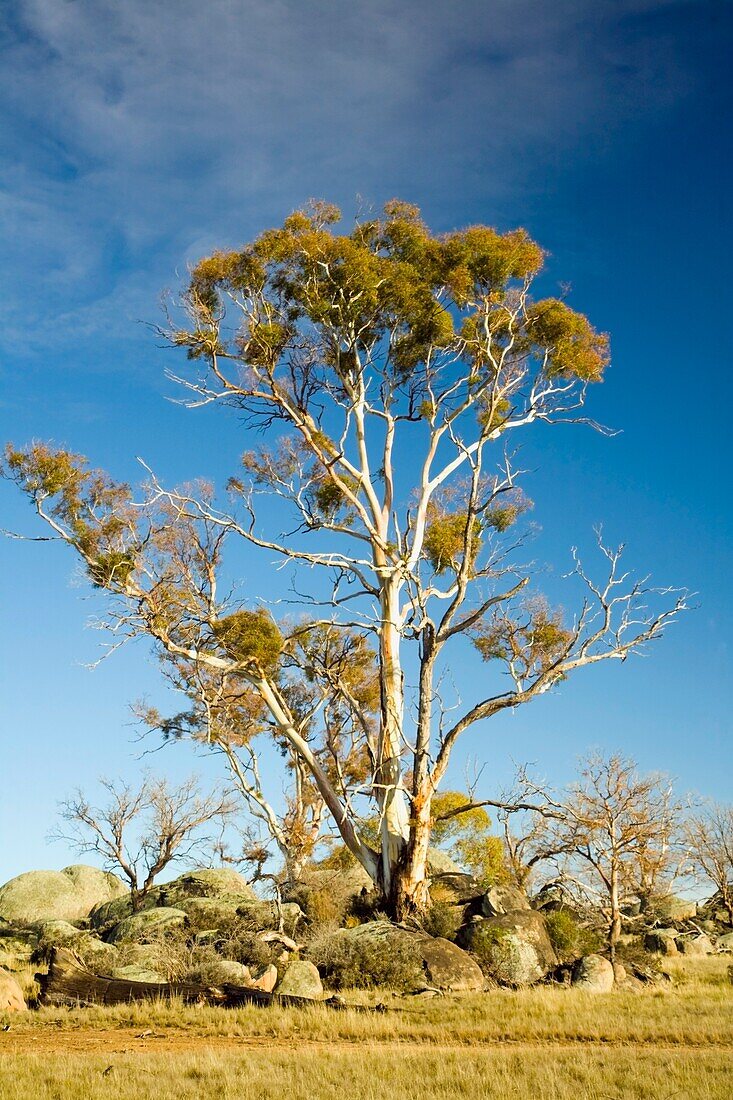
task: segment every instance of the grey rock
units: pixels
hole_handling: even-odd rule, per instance
[[[653,900],[653,910],[662,919],[666,921],[683,921],[696,918],[697,910],[697,903],[674,895],[669,895]]]
[[[297,959],[292,961],[275,987],[275,991],[279,994],[315,999],[321,998],[323,992],[323,988],[318,970],[312,962],[302,959]]]
[[[678,954],[678,950],[675,940],[677,933],[676,929],[668,928],[655,929],[647,933],[644,938],[644,946],[646,950],[655,953],[665,956],[674,956]]]
[[[687,956],[706,956],[714,953],[714,947],[708,936],[704,934],[699,934],[694,936],[679,936],[676,940],[676,945],[679,952]]]
[[[128,964],[128,965],[116,967],[112,969],[110,976],[116,978],[134,982],[143,982],[164,984],[166,980],[157,973],[157,972],[135,964]]]
[[[591,954],[578,960],[573,970],[572,986],[593,993],[603,993],[608,992],[613,988],[615,980],[614,968],[610,961],[597,954]]]
[[[558,960],[550,942],[542,913],[527,909],[514,911],[501,915],[472,921],[461,929],[458,936],[460,944],[478,957],[485,974],[501,983],[516,986],[526,986],[540,980],[558,965]]]
[[[494,885],[487,890],[481,898],[480,909],[481,916],[490,917],[501,916],[511,912],[530,909],[529,899],[523,891],[514,886],[508,885]]]
[[[203,898],[214,899],[222,897],[238,896],[242,901],[255,901],[256,896],[251,886],[242,875],[230,868],[213,868],[189,872],[168,883],[155,887],[155,905],[169,907],[177,907],[183,900],[191,898]]]
[[[0,887],[0,917],[17,925],[35,925],[51,920],[72,921],[85,918],[95,906],[125,893],[125,886],[116,876],[93,867],[82,865],[72,865],[60,871],[32,871],[20,875]]]
[[[233,960],[222,959],[212,964],[210,972],[210,980],[215,983],[226,983],[246,987],[251,987],[252,975],[250,969],[247,965]]]
[[[109,941],[116,944],[128,942],[146,943],[159,938],[162,932],[182,927],[187,915],[180,909],[164,907],[158,907],[151,909],[143,910],[128,917],[115,926],[109,936]]]
[[[464,950],[454,943],[446,939],[421,936],[417,942],[428,984],[438,989],[451,992],[480,991],[484,988],[485,978],[477,962]]]

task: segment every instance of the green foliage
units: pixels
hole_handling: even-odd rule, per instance
[[[350,936],[337,933],[327,935],[312,942],[308,949],[308,957],[317,966],[325,987],[336,990],[351,988],[371,989],[376,988],[386,988],[402,992],[412,990],[424,981],[421,959],[417,948],[407,936]]]
[[[595,331],[584,316],[571,310],[565,303],[557,299],[547,299],[530,306],[528,318],[529,337],[549,356],[546,372],[550,377],[575,378],[588,382],[597,382],[601,380],[608,361],[608,337]]]
[[[90,579],[95,586],[119,591],[125,588],[135,570],[138,547],[137,518],[131,506],[131,494],[128,485],[114,482],[101,472],[90,470],[84,457],[62,450],[55,450],[46,444],[34,444],[22,450],[7,445],[2,473],[16,483],[40,509],[68,531],[70,540],[82,556]]]
[[[283,646],[283,636],[268,611],[262,608],[255,611],[241,610],[217,621],[212,628],[215,639],[228,656],[232,659],[242,663],[253,663],[265,672],[272,672],[277,666]]]
[[[512,663],[526,673],[536,674],[547,669],[564,655],[572,639],[572,633],[562,626],[559,614],[550,613],[543,605],[527,606],[524,620],[513,620],[507,617],[497,618],[475,631],[472,640],[484,660],[496,659]]]
[[[422,923],[422,927],[427,934],[434,937],[441,937],[453,941],[463,922],[463,907],[454,905],[444,901],[434,901]]]
[[[347,475],[341,475],[338,480],[344,484],[339,484],[332,476],[324,476],[318,479],[312,493],[313,502],[316,510],[328,521],[335,519],[340,511],[350,508],[351,502],[345,490],[356,496],[359,489],[359,482]]]
[[[581,941],[581,929],[573,915],[568,910],[559,909],[545,914],[545,923],[549,938],[555,952],[561,961],[568,961],[579,957],[582,953],[579,949]]]
[[[468,527],[468,519],[465,513],[446,513],[433,506],[429,511],[423,545],[425,555],[436,573],[440,575],[450,569],[456,572],[459,570],[464,554],[468,550],[472,564],[480,550],[481,524],[478,518],[474,518],[471,525],[471,536],[467,539]]]
[[[491,834],[491,820],[484,807],[474,807],[462,813],[445,816],[470,803],[469,795],[456,791],[437,792],[432,801],[433,825],[431,837],[434,844],[445,847],[460,866],[470,871],[483,887],[506,881],[508,877],[503,845],[500,838]]]
[[[199,261],[192,274],[187,298],[194,322],[190,332],[173,337],[195,357],[221,354],[219,329],[229,296],[255,302],[255,322],[238,334],[232,351],[250,365],[269,371],[298,344],[299,333],[314,326],[322,334],[321,353],[324,361],[347,386],[379,339],[389,340],[388,372],[396,385],[412,382],[424,366],[445,350],[471,361],[476,371],[494,373],[503,349],[534,360],[547,375],[600,381],[607,358],[607,338],[596,334],[585,318],[555,298],[532,304],[520,312],[506,308],[505,298],[515,290],[525,289],[543,265],[544,253],[523,229],[503,233],[482,224],[440,236],[431,233],[416,207],[396,199],[384,206],[384,216],[358,225],[351,233],[336,233],[341,211],[330,204],[315,202],[287,217],[280,228],[269,229],[240,251],[214,254]],[[509,405],[505,396],[490,413],[492,431],[500,427]]]

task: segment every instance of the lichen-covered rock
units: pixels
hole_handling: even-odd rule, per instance
[[[670,928],[662,928],[649,931],[644,938],[644,946],[647,951],[665,956],[674,956],[678,954],[678,950],[675,940],[677,933],[676,929]]]
[[[676,940],[676,945],[679,952],[688,956],[706,956],[714,953],[714,947],[708,936],[704,934],[699,934],[694,936],[679,936]]]
[[[0,1013],[11,1013],[27,1011],[27,1005],[24,998],[22,990],[16,978],[11,974],[5,971],[0,970]]]
[[[39,942],[48,947],[59,946],[69,946],[71,942],[82,934],[78,927],[65,920],[53,920],[43,922],[39,927]]]
[[[431,897],[433,901],[444,902],[456,905],[465,905],[481,897],[482,890],[480,885],[472,875],[460,872],[444,872],[433,875],[431,883]]]
[[[125,886],[116,876],[93,867],[82,865],[73,865],[60,871],[31,871],[20,875],[0,887],[0,917],[11,923],[21,925],[34,925],[53,920],[73,921],[85,918],[95,906],[126,893]]]
[[[230,959],[222,959],[210,965],[209,980],[214,983],[225,983],[247,987],[251,987],[252,977],[250,968],[245,964]]]
[[[451,941],[439,937],[433,938],[425,936],[418,939],[418,948],[423,962],[423,966],[428,984],[443,991],[456,992],[480,991],[484,988],[485,982],[484,974],[478,964],[467,952]]]
[[[733,952],[733,932],[731,933],[727,933],[721,936],[717,939],[716,946],[717,950],[721,952]]]
[[[302,959],[296,959],[291,962],[275,988],[278,994],[301,997],[315,1000],[323,996],[323,987],[317,967],[310,961]]]
[[[167,930],[183,927],[187,915],[180,909],[165,907],[157,907],[151,909],[143,910],[128,917],[115,926],[109,935],[109,942],[116,944],[128,942],[144,943],[157,939]]]
[[[514,986],[525,986],[539,981],[558,965],[558,959],[552,947],[542,915],[534,910],[518,910],[501,915],[482,919],[475,919],[459,931],[459,942],[476,956],[485,974],[503,984]]]
[[[660,919],[671,922],[694,919],[697,913],[697,903],[674,895],[669,895],[654,900],[653,905],[654,914],[658,914]]]
[[[133,912],[131,898],[129,893],[112,900],[98,904],[91,911],[89,915],[89,922],[92,928],[102,932],[132,915]],[[142,909],[153,907],[154,900],[145,898]]]
[[[480,902],[480,914],[485,917],[496,917],[512,912],[530,909],[530,903],[526,894],[518,888],[509,884],[501,885],[497,884],[489,888],[483,895]]]
[[[176,907],[186,899],[199,898],[214,899],[224,897],[238,896],[242,901],[255,901],[256,896],[252,888],[242,875],[230,868],[212,868],[189,872],[168,883],[156,887],[154,893],[156,906]]]
[[[62,921],[51,921],[42,923],[39,929],[39,938],[35,956],[47,960],[50,956],[50,950],[55,947],[68,947],[75,952],[88,967],[96,973],[108,973],[117,961],[117,950],[112,944],[106,943],[90,932],[76,927],[68,922]]]
[[[573,970],[572,984],[575,988],[594,993],[603,993],[608,992],[613,988],[615,980],[614,969],[610,961],[597,954],[591,954],[578,960]]]

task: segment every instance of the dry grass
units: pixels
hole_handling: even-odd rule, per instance
[[[101,1009],[45,1010],[10,1019],[11,1031],[0,1035],[0,1097],[4,1100],[80,1100],[87,1097],[126,1100],[205,1098],[289,1097],[325,1100],[350,1094],[368,1100],[396,1095],[402,1100],[435,1100],[439,1098],[532,1096],[534,1100],[605,1100],[615,1098],[728,1100],[733,1052],[733,988],[727,980],[728,958],[669,960],[670,983],[636,992],[617,991],[600,996],[549,986],[516,993],[505,991],[423,1000],[382,995],[390,1011],[383,1013],[334,1012],[326,1008],[226,1010],[161,1003]],[[375,1002],[376,994],[352,994],[354,1001]]]
[[[62,1055],[52,1060],[34,1055],[13,1057],[0,1063],[0,1094],[4,1100],[107,1100],[189,1100],[213,1097],[224,1100],[333,1100],[337,1098],[427,1100],[531,1097],[535,1100],[668,1100],[672,1097],[700,1100],[727,1100],[730,1095],[730,1063],[717,1052],[643,1052],[624,1050],[560,1051],[556,1050],[410,1051],[375,1051],[361,1048],[347,1051],[248,1051],[241,1053],[202,1052],[185,1056],[145,1054],[105,1056]]]

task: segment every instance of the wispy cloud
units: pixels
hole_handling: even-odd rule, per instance
[[[237,242],[313,193],[349,203],[358,192],[378,202],[395,192],[424,202],[449,222],[463,220],[462,205],[501,204],[508,194],[520,191],[547,151],[582,153],[585,139],[596,130],[621,124],[631,111],[653,111],[686,89],[685,66],[674,45],[642,22],[675,6],[672,0],[559,0],[468,0],[460,5],[414,0],[343,3],[339,0],[127,0],[122,4],[92,0],[18,0],[4,30],[0,96],[4,105],[0,131],[11,154],[0,172],[0,214],[6,228],[0,270],[3,291],[0,319],[12,355],[21,337],[40,351],[129,334],[130,318],[153,314],[155,294],[185,262],[215,244]],[[640,21],[637,34],[616,34],[623,21]]]

